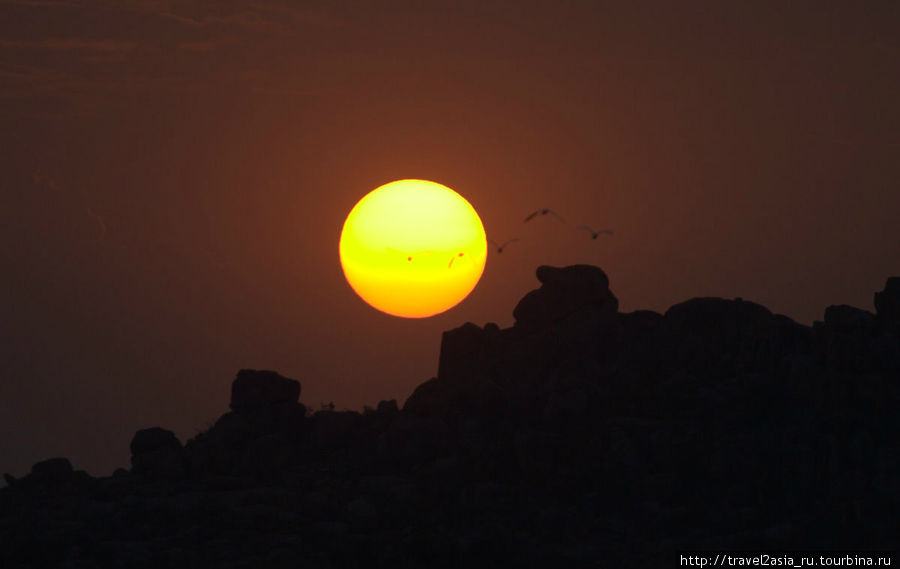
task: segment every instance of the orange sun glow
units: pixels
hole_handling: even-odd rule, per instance
[[[444,185],[427,180],[405,179],[384,184],[364,196],[352,209],[345,220],[339,243],[339,255],[345,277],[352,288],[364,301],[380,311],[396,316],[411,318],[428,317],[445,311],[461,302],[475,287],[483,273],[487,254],[486,234],[476,210],[460,195]]]

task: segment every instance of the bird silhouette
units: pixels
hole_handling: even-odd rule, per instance
[[[500,244],[492,240],[488,241],[493,245],[496,250],[498,254],[502,254],[505,248],[511,243],[519,241],[519,238],[514,238]]]
[[[558,214],[552,210],[548,208],[543,208],[535,211],[528,215],[524,220],[525,223],[529,221],[538,215],[545,215],[550,214],[556,217],[560,222],[564,222],[564,219]]]
[[[462,257],[466,254],[462,252],[461,252],[452,258],[451,259],[448,265],[448,269],[452,267],[454,261],[459,257]]]
[[[579,225],[576,229],[583,230],[587,230],[591,235],[591,239],[597,239],[599,235],[603,234],[608,235],[613,235],[613,231],[608,229],[596,230],[592,229],[592,228],[585,225]]]

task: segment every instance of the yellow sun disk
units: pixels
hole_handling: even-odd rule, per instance
[[[460,195],[443,185],[423,180],[401,180],[378,187],[360,200],[348,215],[342,231],[339,249],[342,267],[347,281],[360,297],[375,308],[393,315],[407,317],[426,317],[445,311],[463,300],[476,285],[483,272],[487,250],[483,225],[473,207]]]

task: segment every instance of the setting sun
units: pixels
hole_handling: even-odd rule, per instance
[[[340,237],[339,254],[344,274],[351,287],[363,300],[375,308],[391,315],[412,318],[428,317],[445,311],[462,301],[476,286],[484,269],[487,251],[485,231],[477,212],[462,196],[446,186],[427,180],[405,179],[382,185],[364,196],[348,214]]]

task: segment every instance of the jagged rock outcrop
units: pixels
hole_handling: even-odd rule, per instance
[[[49,459],[36,463],[32,468],[28,478],[32,482],[49,486],[63,484],[71,481],[76,477],[75,472],[70,461],[66,458],[59,457]]]
[[[885,325],[892,326],[895,331],[900,320],[900,277],[892,277],[887,280],[883,291],[874,293],[874,303],[878,317]]]
[[[299,402],[301,386],[298,381],[283,377],[274,371],[245,369],[239,371],[236,378],[232,383],[230,408],[238,413],[250,413],[278,406],[295,404]]]
[[[665,313],[665,319],[677,341],[676,358],[679,366],[691,373],[707,377],[726,377],[756,371],[774,371],[785,357],[810,351],[811,333],[809,328],[798,324],[786,317],[773,314],[763,306],[740,299],[730,300],[718,298],[696,298],[672,307]]]
[[[846,305],[833,305],[826,308],[824,322],[818,325],[815,330],[819,358],[838,371],[850,373],[867,373],[888,372],[900,375],[900,342],[889,326],[879,325],[879,318],[870,312]]]
[[[3,473],[7,488],[28,493],[43,493],[49,496],[60,494],[67,494],[78,491],[91,482],[92,478],[86,471],[74,469],[69,459],[62,457],[57,457],[40,461],[32,466],[31,471],[25,476],[19,479],[7,473]]]
[[[468,323],[443,334],[437,376],[418,386],[400,409],[393,399],[361,412],[326,409],[310,414],[299,401],[300,383],[269,371],[240,370],[232,385],[231,411],[183,446],[172,432],[157,427],[138,431],[132,441],[132,469],[94,480],[62,458],[41,462],[22,480],[6,475],[8,487],[0,492],[0,567],[282,567],[665,566],[677,559],[676,553],[701,549],[898,549],[900,539],[893,526],[900,501],[900,338],[897,308],[900,279],[891,278],[875,298],[876,314],[848,306],[831,306],[811,329],[744,299],[696,298],[677,304],[663,314],[645,310],[621,314],[605,273],[594,266],[539,267],[540,287],[518,303],[512,328]]]
[[[306,407],[298,401],[302,385],[296,380],[284,377],[273,371],[244,369],[239,371],[232,384],[230,406],[232,410],[219,418],[211,429],[188,442],[185,448],[187,467],[192,476],[249,476],[264,478],[276,474],[277,469],[292,461],[299,451],[298,441],[309,431]]]
[[[515,323],[512,329],[502,330],[490,322],[483,329],[470,322],[443,334],[437,377],[418,387],[404,405],[404,410],[416,414],[451,418],[468,409],[490,409],[509,406],[524,408],[532,407],[537,394],[553,389],[552,382],[564,382],[579,374],[589,374],[612,355],[614,344],[612,340],[619,329],[617,318],[618,301],[609,289],[608,278],[600,268],[584,265],[561,268],[542,266],[536,272],[542,286],[526,295],[514,309]]]
[[[588,265],[574,265],[562,268],[547,266],[540,266],[536,272],[537,279],[542,283],[541,287],[526,294],[519,302],[514,309],[515,326],[524,328],[537,329],[548,327],[576,313],[581,314],[587,311],[595,316],[614,316],[618,309],[618,299],[610,292],[608,277],[600,268]]]

